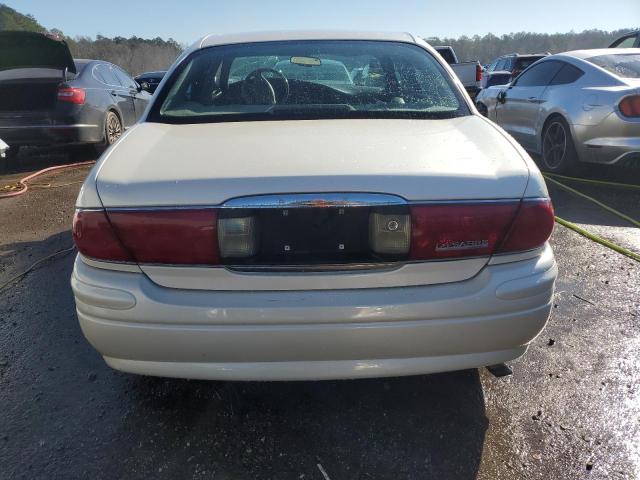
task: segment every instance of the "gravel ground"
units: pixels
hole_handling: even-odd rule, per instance
[[[192,381],[138,377],[111,371],[84,339],[77,324],[69,283],[73,254],[52,258],[0,294],[0,479],[152,478],[267,479],[512,479],[516,478],[593,479],[640,478],[640,264],[590,241],[562,227],[557,227],[552,239],[560,269],[555,306],[548,326],[523,357],[512,363],[515,375],[496,380],[485,369],[405,378],[329,382],[245,383]],[[84,168],[48,176],[41,181],[62,187],[35,188],[25,196],[0,201],[0,285],[42,257],[72,245],[69,228],[79,182],[88,170]],[[552,188],[557,214],[640,251],[638,232],[593,205]],[[639,192],[599,189],[593,195],[640,219]],[[51,159],[24,160],[22,173],[46,166]],[[23,175],[15,173],[0,177],[0,187]]]

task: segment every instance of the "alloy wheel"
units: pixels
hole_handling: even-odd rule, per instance
[[[554,122],[546,129],[543,141],[543,158],[544,162],[549,169],[557,169],[563,162],[566,156],[567,150],[567,135],[564,126],[559,122]]]
[[[106,125],[106,129],[107,143],[110,145],[114,143],[122,134],[122,126],[120,121],[117,115],[113,112],[109,112],[107,119]]]

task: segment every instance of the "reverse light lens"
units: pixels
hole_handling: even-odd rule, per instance
[[[220,251],[220,255],[225,258],[231,257],[240,258],[250,257],[256,254],[257,246],[257,223],[255,217],[241,217],[237,218],[221,218],[218,222],[218,240]]]
[[[409,252],[411,233],[411,227],[410,216],[406,214],[389,214],[371,213],[369,219],[369,241],[371,249],[376,253],[381,254],[396,254],[394,255],[406,254]]]
[[[60,87],[57,92],[57,97],[58,101],[76,104],[84,104],[86,96],[86,93],[84,89],[71,87]]]
[[[640,117],[640,95],[634,95],[632,96],[628,96],[621,100],[619,104],[619,109],[622,114],[627,117]]]

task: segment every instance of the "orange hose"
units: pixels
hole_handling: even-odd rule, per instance
[[[50,167],[41,170],[21,179],[19,182],[22,186],[21,190],[15,192],[0,194],[0,199],[5,198],[14,197],[25,193],[28,189],[27,182],[32,179],[38,176],[52,171],[59,170],[81,166],[89,165],[95,163],[95,161],[88,161],[84,162],[81,162]]]

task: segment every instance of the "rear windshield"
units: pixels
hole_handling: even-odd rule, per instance
[[[446,72],[433,56],[419,46],[404,43],[369,41],[285,41],[219,46],[206,48],[195,52],[174,71],[155,101],[149,115],[148,121],[172,123],[199,123],[220,121],[281,119],[289,118],[448,118],[469,114],[468,108]]]
[[[591,57],[586,59],[588,61],[622,78],[640,78],[640,54],[633,53],[629,54],[610,54]]]

